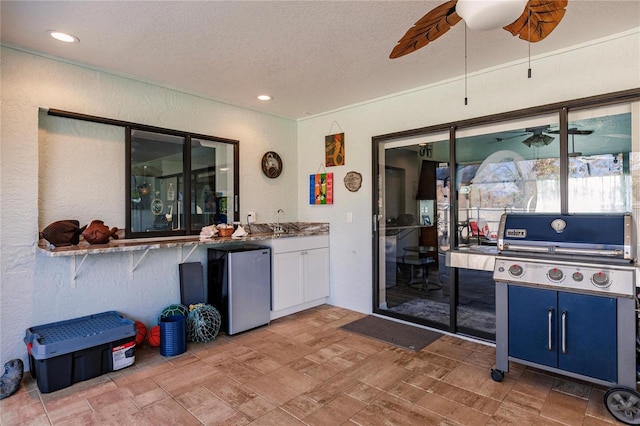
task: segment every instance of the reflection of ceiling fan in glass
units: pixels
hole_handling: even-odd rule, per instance
[[[524,131],[534,133],[528,138],[521,142],[529,147],[533,146],[538,147],[549,145],[555,138],[548,135],[553,134],[559,134],[561,130],[546,130],[551,126],[543,126],[539,127],[535,127],[526,129]],[[593,130],[582,130],[575,128],[569,128],[567,132],[571,136],[572,146],[572,151],[569,155],[581,155],[581,153],[575,153],[574,140],[575,135],[589,135],[593,133]]]
[[[555,140],[555,137],[550,135],[556,135],[560,133],[560,130],[549,130],[550,125],[546,125],[542,126],[532,127],[524,129],[524,133],[519,134],[505,138],[496,137],[495,140],[488,143],[497,143],[524,136],[529,136],[521,142],[528,147],[540,147],[548,145]],[[574,139],[575,135],[589,135],[593,133],[593,130],[582,130],[575,128],[569,128],[567,132],[571,136],[572,148],[570,155],[571,155],[575,152],[574,145]],[[577,153],[574,155],[581,155],[581,153]]]
[[[569,128],[568,130],[568,134],[571,135],[571,152],[569,153],[569,157],[578,157],[583,155],[582,152],[576,152],[575,149],[575,135],[589,135],[593,133],[593,130],[580,130],[576,128]]]
[[[508,141],[512,139],[520,137],[524,135],[525,134],[517,134],[512,136],[506,137],[496,137],[492,140],[487,143],[489,144],[500,143]]]
[[[524,136],[530,136],[521,142],[528,147],[540,147],[548,145],[555,139],[553,136],[549,136],[548,133],[559,133],[559,131],[549,131],[550,125],[544,125],[535,127],[525,128],[523,132],[506,138],[497,138],[491,143],[502,142],[512,139]]]
[[[525,132],[533,134],[521,142],[528,147],[540,147],[548,145],[556,138],[548,135],[546,131],[550,126],[542,126],[538,127],[529,128],[525,129]]]

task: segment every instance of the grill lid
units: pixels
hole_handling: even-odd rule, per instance
[[[502,215],[499,228],[497,244],[499,252],[559,254],[612,257],[632,261],[635,257],[635,244],[632,231],[632,219],[630,214],[569,214],[565,215],[545,213],[506,213]]]

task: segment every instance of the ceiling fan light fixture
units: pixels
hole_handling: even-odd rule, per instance
[[[512,23],[521,16],[527,4],[528,0],[458,0],[456,7],[456,12],[465,22],[467,26],[473,30],[483,31],[488,30],[499,29]]]
[[[541,134],[534,134],[521,142],[528,147],[540,147],[548,145],[555,139],[549,135]]]

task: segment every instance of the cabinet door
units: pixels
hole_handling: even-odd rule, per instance
[[[311,301],[329,296],[330,291],[329,284],[329,251],[326,247],[321,249],[307,250],[303,252],[304,268],[305,301]]]
[[[560,292],[558,296],[559,347],[558,352],[558,367],[564,370],[613,382],[617,382],[617,304],[615,298]],[[563,326],[563,313],[565,317]]]
[[[521,359],[552,367],[557,367],[557,331],[556,327],[557,321],[557,292],[553,291],[510,285],[508,289],[509,309],[509,328],[508,337],[509,355]]]
[[[286,253],[273,254],[273,303],[272,310],[276,311],[298,305],[304,302],[303,281],[304,277],[303,270],[303,262],[300,252],[290,252]]]

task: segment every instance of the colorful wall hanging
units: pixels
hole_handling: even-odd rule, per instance
[[[336,134],[325,136],[325,155],[326,159],[325,163],[327,167],[332,166],[339,166],[345,164],[345,160],[344,133]]]
[[[314,205],[323,204],[333,204],[333,173],[319,173],[310,175],[310,204]]]

